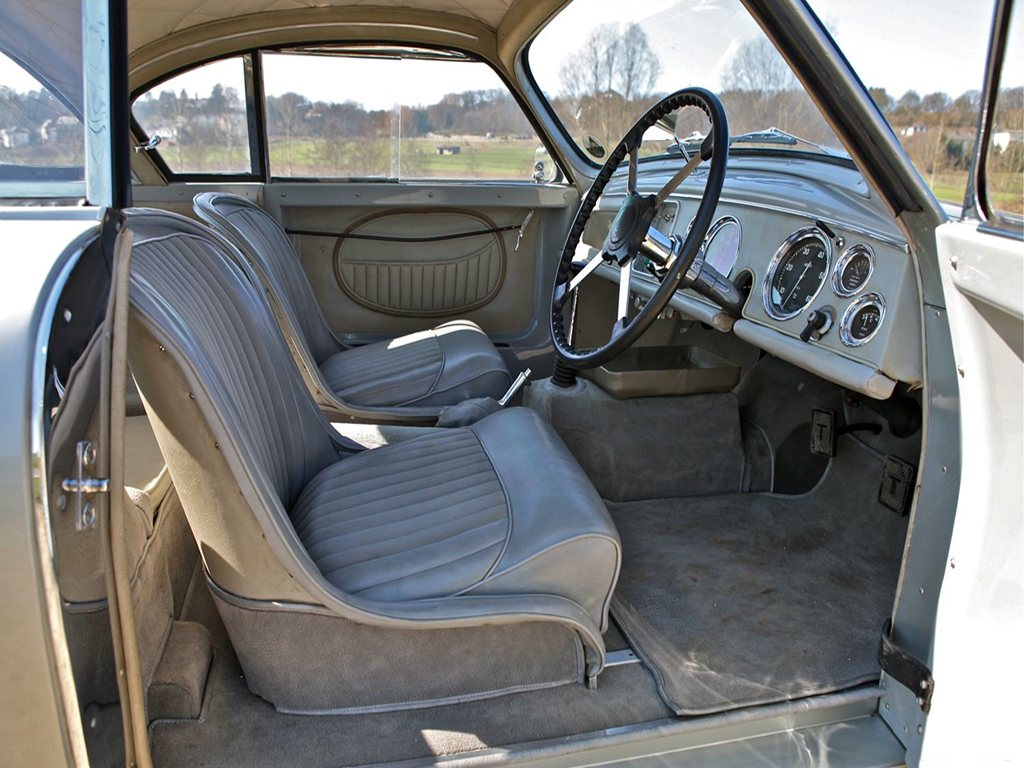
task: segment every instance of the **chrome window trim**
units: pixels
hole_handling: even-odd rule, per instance
[[[771,285],[782,258],[795,243],[804,238],[811,237],[819,241],[824,247],[827,261],[826,268],[826,274],[830,271],[832,263],[832,242],[822,231],[815,226],[801,228],[794,232],[785,239],[777,250],[769,263],[762,280],[762,305],[769,317],[776,320],[790,320],[804,311],[815,301],[828,280],[822,280],[810,300],[794,312],[789,313],[781,312],[774,307],[770,298]]]
[[[848,306],[843,315],[840,325],[840,339],[843,344],[850,347],[858,347],[863,346],[872,340],[882,327],[886,314],[886,303],[884,298],[881,294],[872,292],[862,296]],[[854,339],[851,333],[849,325],[856,313],[865,307],[871,305],[877,306],[879,310],[879,321],[874,331],[868,336],[863,339]]]
[[[867,244],[857,243],[847,248],[837,261],[832,274],[832,290],[839,298],[850,298],[863,291],[873,274],[875,266],[875,253]],[[842,284],[842,274],[849,262],[857,255],[865,255],[869,260],[869,271],[867,276],[858,288],[852,291],[845,289]]]

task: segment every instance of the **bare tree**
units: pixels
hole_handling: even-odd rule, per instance
[[[789,107],[800,105],[801,101],[784,98],[787,91],[797,91],[798,85],[792,72],[768,39],[762,36],[743,43],[737,50],[729,71],[724,74],[722,80],[724,89],[743,91],[751,96],[754,116],[759,128],[767,128],[771,122],[791,124],[792,120],[779,118],[788,117]]]
[[[621,93],[627,101],[647,96],[653,89],[660,73],[660,61],[651,48],[646,34],[638,24],[631,23],[619,40],[620,52],[619,56],[618,79]]]

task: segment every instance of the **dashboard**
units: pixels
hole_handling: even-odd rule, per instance
[[[914,267],[904,238],[855,170],[810,162],[785,162],[783,171],[774,170],[770,159],[739,166],[730,159],[729,174],[712,224],[703,242],[704,259],[723,275],[751,285],[740,320],[712,315],[713,326],[734,331],[743,339],[835,381],[875,396],[886,396],[898,380],[914,386],[922,381],[920,308]],[[701,198],[702,179],[692,179],[661,205],[653,225],[665,234],[687,235]],[[601,199],[584,239],[589,246],[599,245],[625,191],[614,179]],[[720,311],[713,303],[690,291],[679,291],[681,301],[673,303],[685,313],[707,320],[707,314]],[[667,168],[641,174],[637,181],[641,195],[656,192],[672,172]],[[654,285],[654,278],[636,269],[640,280]]]

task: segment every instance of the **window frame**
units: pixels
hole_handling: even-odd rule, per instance
[[[531,187],[549,185],[569,186],[571,178],[554,149],[554,145],[530,105],[513,86],[512,82],[487,59],[474,52],[454,46],[425,43],[396,42],[391,40],[390,39],[306,41],[243,49],[204,58],[162,74],[131,91],[130,105],[148,91],[176,76],[214,62],[237,57],[243,57],[245,78],[247,121],[249,127],[251,167],[250,173],[177,173],[171,170],[157,150],[146,153],[167,184],[176,183],[256,182],[263,183],[325,183],[350,184],[355,183],[400,184],[523,185]],[[437,178],[410,179],[379,177],[276,176],[271,173],[267,132],[267,107],[264,88],[262,54],[282,52],[316,45],[329,46],[381,46],[412,47],[460,54],[470,60],[487,66],[496,76],[521,111],[555,166],[556,172],[553,180],[539,184],[529,179],[524,180]],[[138,146],[145,145],[150,138],[131,114],[132,135]]]
[[[1014,3],[1024,0],[996,0],[989,44],[973,158],[963,205],[961,220],[973,220],[978,222],[979,230],[992,234],[1024,240],[1024,229],[1019,222],[1009,218],[992,206],[988,193],[987,166],[994,127],[993,120],[999,96],[1001,77],[1004,68]]]
[[[136,150],[145,152],[164,180],[170,183],[265,182],[265,142],[261,140],[264,136],[265,127],[262,109],[257,109],[257,98],[262,98],[262,80],[257,49],[247,49],[211,57],[170,71],[132,91],[130,98],[131,112],[131,133],[136,142]],[[156,147],[151,151],[139,150],[151,139],[135,117],[134,106],[137,100],[156,87],[178,76],[216,62],[239,58],[243,68],[247,133],[248,137],[250,172],[174,172]]]

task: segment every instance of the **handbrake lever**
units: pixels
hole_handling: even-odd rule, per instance
[[[499,405],[503,407],[510,401],[526,382],[532,373],[532,369],[528,368],[518,375],[504,395],[498,401]]]

